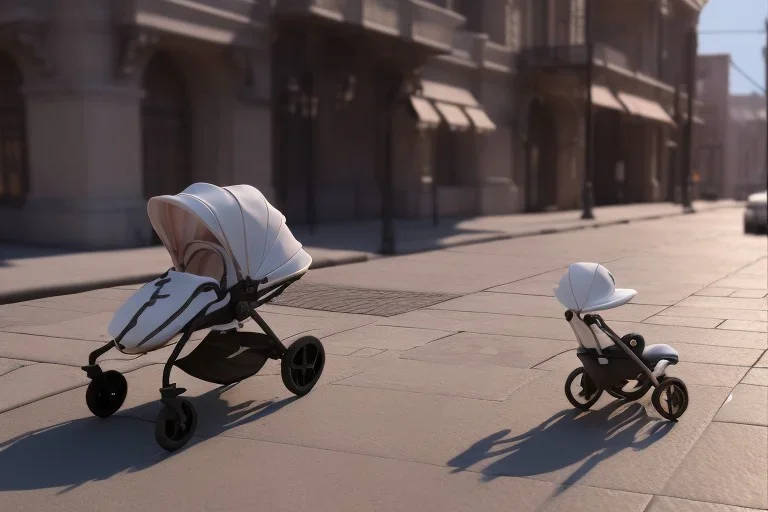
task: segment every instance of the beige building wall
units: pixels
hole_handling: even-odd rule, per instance
[[[188,14],[200,27],[199,34],[179,34],[176,26],[155,20],[152,26],[141,25],[141,13],[112,8],[129,5],[93,0],[62,3],[36,4],[40,21],[27,35],[34,44],[21,48],[12,37],[0,41],[0,51],[11,56],[24,71],[29,189],[24,206],[0,209],[0,238],[56,246],[115,247],[142,245],[151,241],[151,229],[146,216],[142,130],[143,68],[158,50],[169,53],[182,71],[190,95],[192,135],[188,148],[193,180],[225,184],[235,181],[254,184],[271,196],[269,126],[268,110],[258,100],[269,99],[262,76],[269,73],[269,53],[255,48],[245,50],[251,66],[239,66],[230,45],[206,40],[203,22],[219,22],[198,12],[178,10],[176,16]],[[22,26],[12,26],[8,31],[23,30]],[[131,13],[130,22],[120,17]],[[0,24],[7,13],[0,11]],[[243,73],[254,75],[247,82]]]

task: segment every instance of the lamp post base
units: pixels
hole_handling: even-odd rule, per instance
[[[591,220],[595,218],[593,212],[593,208],[594,202],[592,186],[591,182],[587,182],[584,186],[582,193],[582,211],[581,220]]]

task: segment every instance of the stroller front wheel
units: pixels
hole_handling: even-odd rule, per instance
[[[155,427],[155,434],[156,440],[161,447],[170,452],[177,450],[182,447],[190,440],[196,429],[197,423],[197,413],[193,405],[187,400],[183,398],[179,400],[179,405],[184,413],[185,418],[181,419],[175,409],[165,405],[158,415]]]
[[[654,391],[652,397],[652,403],[654,407],[661,416],[668,420],[675,421],[684,414],[687,408],[689,400],[688,390],[684,382],[678,378],[668,377],[661,381]]]
[[[286,351],[281,362],[281,374],[283,382],[287,389],[298,396],[303,396],[310,392],[319,379],[324,368],[325,358],[324,347],[318,338],[311,336],[304,336],[293,343]]]
[[[565,392],[567,400],[575,407],[585,411],[589,409],[598,401],[601,396],[603,391],[598,388],[586,372],[582,366],[572,371],[566,380],[565,387]],[[575,395],[573,388],[576,388]]]
[[[100,418],[106,418],[118,411],[123,404],[127,394],[127,382],[124,376],[120,373],[114,370],[109,370],[104,372],[92,379],[87,388],[86,395],[86,403],[90,411],[96,416]]]

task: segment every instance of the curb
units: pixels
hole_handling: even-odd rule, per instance
[[[147,283],[155,279],[163,272],[150,273],[125,277],[119,277],[75,283],[57,285],[6,292],[0,292],[0,305],[5,305],[50,297],[74,294],[106,288]],[[364,254],[334,259],[325,258],[313,261],[309,269],[317,269],[341,265],[364,262],[368,260],[369,256]]]
[[[500,233],[471,240],[452,242],[442,246],[423,249],[418,248],[399,252],[392,256],[409,255],[453,248],[463,246],[529,237],[555,234],[606,227],[687,215],[687,213],[680,211],[666,214],[657,214],[633,218],[608,221],[584,225],[567,225],[555,228],[547,228],[514,233]],[[153,280],[162,272],[133,276],[43,287],[0,293],[0,305],[16,303],[56,296],[75,294],[104,288],[140,284]],[[356,263],[360,263],[384,257],[393,257],[372,253],[361,254],[334,259],[326,258],[314,260],[310,268],[312,270]],[[735,204],[712,207],[697,211],[701,213],[723,209],[740,207],[742,205]]]
[[[613,220],[581,225],[566,225],[554,228],[546,228],[515,233],[499,233],[485,236],[470,240],[453,242],[437,247],[431,247],[427,249],[407,249],[397,253],[393,256],[409,255],[470,245],[537,236],[556,234],[621,225],[627,225],[633,223],[689,215],[689,213],[680,211],[670,213],[656,214],[626,219]],[[699,210],[695,213],[704,213],[724,209],[741,207],[742,205],[734,204],[719,206]],[[376,257],[384,257],[377,254]]]

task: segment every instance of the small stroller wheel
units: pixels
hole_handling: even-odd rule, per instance
[[[652,403],[654,407],[661,416],[668,420],[675,421],[684,414],[687,408],[689,399],[687,388],[683,381],[677,378],[669,377],[661,381],[659,385],[654,391],[652,397]]]
[[[159,445],[166,450],[171,452],[177,450],[182,447],[190,440],[196,429],[197,423],[197,412],[191,403],[184,399],[179,399],[181,407],[186,417],[182,422],[177,413],[173,408],[166,406],[160,411],[156,420],[155,431],[155,436]]]
[[[305,336],[295,341],[285,353],[281,362],[281,374],[283,382],[287,389],[298,396],[303,396],[310,392],[319,379],[324,368],[325,358],[324,348],[320,340],[312,336]]]
[[[127,394],[127,382],[124,376],[120,373],[114,370],[108,370],[92,380],[87,387],[86,396],[86,402],[89,409],[94,415],[100,418],[106,418],[118,411],[123,404]]]
[[[646,376],[641,374],[635,379],[623,382],[611,388],[606,390],[609,395],[620,400],[633,401],[641,399],[648,391],[652,386],[652,384]],[[626,389],[629,383],[636,383],[633,387]]]
[[[566,380],[565,387],[565,393],[569,402],[575,407],[586,411],[598,401],[602,394],[602,389],[599,390],[582,366],[571,372]]]

